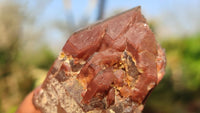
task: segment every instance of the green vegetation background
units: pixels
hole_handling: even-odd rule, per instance
[[[23,33],[22,28],[24,28],[24,23],[34,24],[34,19],[27,16],[27,13],[23,12],[19,5],[15,3],[9,3],[3,7],[0,11],[0,113],[14,113],[22,100],[27,94],[40,84],[46,75],[49,68],[57,56],[47,45],[37,46],[38,40],[42,37],[39,32],[33,32],[31,29],[25,33]],[[149,97],[145,107],[144,113],[200,113],[200,45],[200,34],[196,34],[179,37],[169,37],[165,40],[160,40],[162,47],[165,48],[167,57],[167,63],[166,74],[161,82],[155,89]],[[26,41],[26,37],[34,37],[27,40]]]

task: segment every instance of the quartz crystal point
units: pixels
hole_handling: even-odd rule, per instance
[[[50,69],[45,80],[39,89],[34,93],[33,102],[36,108],[45,113],[140,113],[144,106],[145,101],[152,90],[159,82],[163,78],[166,60],[164,51],[156,41],[153,33],[149,27],[144,17],[141,13],[141,7],[137,7],[130,10],[93,25],[90,26],[71,35],[64,46],[62,50]]]

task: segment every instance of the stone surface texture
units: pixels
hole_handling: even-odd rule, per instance
[[[33,100],[34,105],[44,113],[140,113],[148,96],[152,90],[159,82],[162,78],[164,74],[166,61],[164,51],[156,41],[155,37],[148,25],[144,17],[141,13],[140,7],[137,7],[128,11],[88,27],[72,34],[64,46],[60,54],[49,71],[45,80],[40,89],[35,92]]]

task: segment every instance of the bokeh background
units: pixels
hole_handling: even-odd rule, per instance
[[[14,113],[22,100],[26,95],[43,81],[49,68],[55,59],[64,44],[68,38],[74,31],[100,20],[111,16],[132,8],[139,5],[142,6],[142,11],[156,36],[158,43],[159,41],[164,49],[165,47],[167,58],[167,63],[166,74],[161,83],[157,86],[148,99],[143,113],[200,113],[200,1],[196,0],[124,0],[0,0],[0,113]]]

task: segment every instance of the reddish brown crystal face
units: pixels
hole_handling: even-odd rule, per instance
[[[73,34],[66,43],[59,57],[52,67],[44,84],[43,83],[43,88],[47,95],[49,92],[48,84],[56,89],[55,82],[63,86],[64,91],[80,106],[83,111],[89,111],[97,109],[104,110],[108,109],[113,111],[132,112],[143,103],[148,94],[159,82],[164,74],[165,62],[165,55],[163,51],[156,41],[154,35],[146,23],[146,21],[142,15],[139,7],[136,8],[89,27]],[[57,104],[58,107],[62,107],[64,109],[60,104]]]

